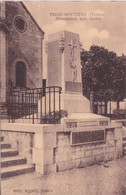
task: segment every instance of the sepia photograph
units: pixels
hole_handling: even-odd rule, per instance
[[[126,1],[73,1],[7,1],[0,0],[0,128],[1,132],[0,136],[1,150],[1,187],[1,195],[126,195]]]

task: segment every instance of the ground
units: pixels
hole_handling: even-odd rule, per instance
[[[3,179],[1,183],[2,195],[58,195],[126,195],[126,157],[124,157],[119,159],[105,163],[98,164],[88,167],[79,169],[75,169],[62,172],[46,176],[38,175],[34,173],[35,174],[29,174],[15,177],[7,179]]]

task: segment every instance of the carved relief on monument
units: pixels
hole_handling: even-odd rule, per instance
[[[76,40],[72,40],[71,38],[71,42],[68,44],[70,49],[69,55],[70,53],[69,60],[69,66],[71,67],[72,71],[72,81],[75,82],[77,78],[77,71],[76,58],[76,54],[75,56],[77,45],[76,44]]]

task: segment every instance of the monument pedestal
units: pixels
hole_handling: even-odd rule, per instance
[[[68,93],[65,93],[61,94],[61,109],[63,110],[67,110],[68,113],[90,113],[90,103],[88,99],[83,96],[82,95],[73,93],[74,94]]]

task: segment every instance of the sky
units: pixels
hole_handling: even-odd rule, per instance
[[[45,33],[44,40],[44,47],[46,42],[48,39],[48,35],[55,33],[62,30],[67,30],[76,33],[80,35],[80,40],[85,50],[89,50],[89,49],[92,44],[102,46],[106,48],[110,51],[113,51],[117,53],[117,55],[126,54],[126,2],[62,2],[64,1],[58,2],[44,2],[25,2],[25,4],[28,9],[40,26]],[[83,16],[67,16],[70,18],[77,18],[77,20],[63,20],[63,18],[65,18],[64,14],[72,14],[74,13],[75,15],[80,14]],[[56,16],[57,13],[61,15],[59,16],[62,20],[57,20],[56,21]],[[46,59],[45,52],[44,56],[44,62]],[[86,18],[87,20],[83,19]]]

